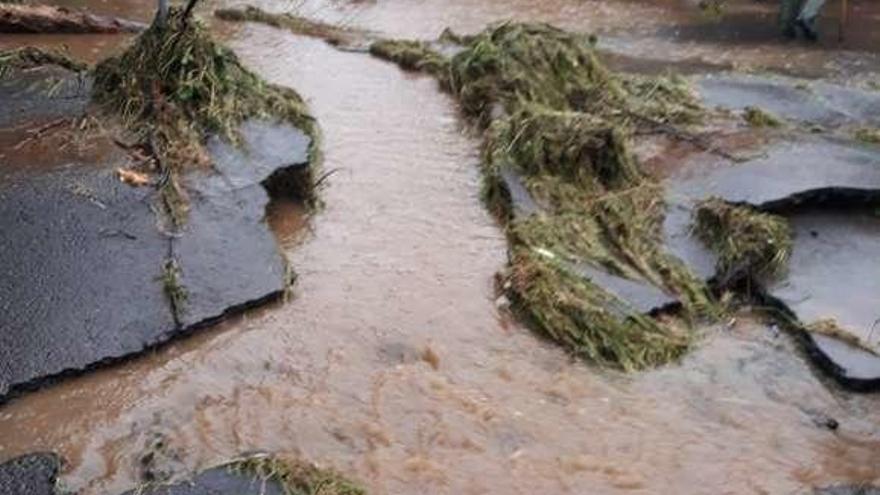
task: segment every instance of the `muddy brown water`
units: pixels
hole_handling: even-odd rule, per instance
[[[395,67],[359,54],[338,52],[321,42],[258,26],[245,26],[234,36],[233,45],[246,62],[272,81],[296,88],[306,97],[324,132],[325,170],[336,170],[321,193],[327,208],[307,221],[294,203],[273,204],[268,217],[300,277],[292,300],[256,311],[132,361],[64,382],[0,407],[0,460],[36,450],[55,450],[68,459],[63,484],[86,494],[117,493],[136,485],[145,444],[160,435],[169,446],[159,460],[179,470],[204,468],[244,452],[260,450],[295,454],[338,469],[363,482],[374,493],[803,493],[816,484],[880,481],[880,398],[841,394],[816,376],[786,336],[745,316],[720,328],[706,328],[697,348],[679,365],[628,376],[591,369],[507,318],[497,306],[492,277],[505,263],[504,236],[479,202],[478,141],[463,129],[454,104],[428,79],[402,73]],[[399,9],[396,22],[381,11],[396,1],[360,6],[352,18],[378,29],[394,25],[405,34],[423,33],[416,8]],[[431,21],[474,29],[486,21],[452,2],[448,12],[461,17]],[[545,10],[560,19],[590,13],[569,1],[569,10]],[[537,9],[532,2],[511,2],[507,7],[528,16]],[[841,424],[836,432],[823,426],[831,416]]]

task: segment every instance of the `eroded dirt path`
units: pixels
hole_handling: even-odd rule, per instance
[[[299,224],[283,207],[273,220],[286,234],[285,250],[300,275],[294,298],[286,304],[255,312],[150,355],[34,393],[0,408],[0,460],[39,450],[56,450],[70,461],[64,484],[85,494],[118,493],[136,484],[145,445],[162,436],[167,445],[158,462],[178,471],[205,467],[254,449],[299,454],[360,478],[375,493],[801,493],[816,485],[880,480],[880,398],[842,395],[819,380],[783,334],[744,318],[728,328],[708,328],[698,348],[681,365],[627,377],[590,369],[506,318],[496,306],[493,275],[505,262],[505,240],[479,201],[478,141],[462,129],[452,101],[438,91],[433,80],[406,75],[389,64],[265,27],[247,26],[234,36],[234,46],[247,63],[274,82],[297,88],[307,99],[324,132],[325,170],[336,170],[322,194],[326,207],[299,237],[283,226]],[[395,26],[413,30],[416,22],[399,12]],[[824,426],[831,417],[841,424],[835,433]],[[474,15],[475,30],[486,22]]]

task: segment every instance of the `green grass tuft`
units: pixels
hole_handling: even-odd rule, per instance
[[[9,76],[13,70],[20,70],[29,69],[42,66],[53,65],[75,72],[81,72],[85,71],[89,68],[87,64],[81,62],[73,59],[65,52],[57,49],[47,50],[30,46],[15,49],[0,51],[0,80]]]
[[[449,70],[449,60],[430,47],[428,43],[419,41],[399,40],[381,40],[370,44],[370,53],[375,56],[395,63],[405,70],[425,72],[436,75],[440,75]]]
[[[242,122],[251,118],[279,119],[296,125],[314,137],[316,130],[313,120],[307,113],[304,102],[293,90],[268,84],[241,64],[233,52],[214,42],[204,26],[196,19],[183,19],[180,9],[172,9],[165,25],[153,24],[121,55],[103,61],[95,68],[95,99],[107,113],[119,117],[127,128],[150,149],[157,160],[175,178],[185,167],[204,166],[211,162],[203,145],[209,135],[219,135],[233,142],[238,140],[237,129]],[[181,215],[171,214],[176,223]],[[313,139],[313,147],[317,147],[317,139]]]
[[[768,112],[757,107],[750,106],[745,108],[743,115],[743,119],[752,127],[759,128],[777,128],[782,126],[782,122],[779,118]]]
[[[265,24],[273,27],[286,29],[296,34],[320,38],[333,45],[344,45],[356,39],[357,32],[351,30],[288,13],[271,13],[254,6],[247,5],[243,7],[217,9],[213,12],[216,18],[231,22],[256,22]]]
[[[792,248],[792,234],[786,219],[779,216],[760,212],[749,206],[730,204],[719,198],[710,198],[699,203],[695,212],[694,231],[703,242],[719,256],[718,271],[721,276],[727,278],[744,275],[754,279],[759,279],[779,276],[785,271]]]
[[[332,470],[322,469],[301,461],[288,461],[273,457],[255,457],[234,463],[231,467],[235,471],[249,474],[262,479],[274,481],[282,486],[286,495],[366,495],[366,490]]]
[[[186,289],[182,284],[180,279],[181,271],[177,263],[172,257],[165,261],[162,270],[161,280],[164,292],[169,301],[175,320],[179,321],[185,309],[185,305],[188,298],[188,293]]]

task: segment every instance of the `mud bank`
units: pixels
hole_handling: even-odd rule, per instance
[[[0,33],[13,34],[21,34],[25,33],[36,34],[103,34],[136,33],[144,30],[147,26],[139,22],[81,12],[63,7],[58,7],[46,5],[33,5],[6,3],[0,3]]]

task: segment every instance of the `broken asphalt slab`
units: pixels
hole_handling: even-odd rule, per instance
[[[693,209],[698,201],[715,196],[732,203],[752,205],[770,211],[795,207],[807,203],[850,203],[869,202],[880,198],[880,148],[828,138],[803,136],[773,144],[759,157],[744,163],[732,163],[725,159],[707,154],[696,155],[665,181],[667,213],[664,223],[664,238],[670,253],[686,262],[696,274],[705,279],[711,279],[715,273],[716,256],[692,234]]]
[[[0,494],[7,495],[56,495],[56,487],[57,477],[60,467],[60,459],[53,454],[30,454],[10,460],[0,465]]]
[[[26,121],[48,120],[61,117],[74,117],[83,114],[90,101],[93,81],[90,77],[57,67],[46,66],[25,71],[17,71],[13,77],[0,78],[0,120],[0,127],[9,127]]]
[[[880,264],[871,262],[880,255],[880,216],[860,210],[823,210],[813,209],[792,214],[790,220],[795,240],[787,275],[775,283],[767,284],[766,289],[772,297],[798,316],[802,322],[810,323],[830,318],[834,320],[841,331],[870,349],[877,349],[880,336],[876,331],[880,318],[877,299],[880,294]],[[862,391],[880,390],[880,356],[844,339],[818,333],[812,333],[807,336],[807,347],[816,362],[847,388]]]
[[[279,295],[287,286],[289,270],[264,219],[266,208],[270,200],[268,190],[284,189],[283,184],[291,177],[304,172],[308,166],[311,139],[298,129],[287,124],[251,121],[243,124],[239,130],[243,145],[238,147],[214,137],[207,144],[213,163],[213,171],[194,171],[184,178],[191,203],[189,218],[181,235],[172,239],[172,255],[181,268],[181,283],[187,293],[187,300],[180,318],[184,327],[203,324],[243,305],[252,306]]]
[[[733,163],[722,158],[698,155],[696,159],[682,165],[681,169],[666,181],[668,197],[671,203],[691,202],[715,196],[732,203],[746,203],[767,210],[773,210],[802,202],[828,200],[856,200],[860,197],[880,196],[880,147],[821,137],[802,136],[773,144],[759,157],[743,163]]]
[[[174,484],[162,485],[143,485],[123,495],[242,495],[246,494],[275,495],[283,495],[287,492],[279,482],[236,470],[234,464],[210,469],[197,474],[192,478]],[[60,467],[60,460],[55,454],[29,454],[9,461],[0,465],[0,495],[63,495],[57,487],[57,478]]]
[[[869,261],[880,256],[880,220],[869,207],[880,202],[880,148],[842,140],[811,136],[799,136],[771,145],[762,156],[745,163],[734,163],[699,155],[666,181],[668,207],[664,227],[665,241],[670,252],[687,263],[698,275],[707,280],[715,277],[716,256],[692,234],[693,207],[699,200],[714,196],[732,203],[747,204],[789,217],[794,235],[794,247],[787,273],[779,281],[765,282],[763,288],[770,300],[780,305],[805,325],[823,319],[833,318],[849,336],[869,345],[877,344],[871,334],[880,315],[875,305],[880,289],[880,274]],[[847,388],[860,391],[880,390],[880,357],[840,339],[819,334],[806,334],[807,350],[816,363]]]
[[[842,86],[819,81],[815,82],[777,76],[765,76],[738,74],[714,74],[693,78],[704,104],[738,110],[748,107],[756,107],[786,119],[827,126],[837,126],[844,123],[880,126],[880,92]]]
[[[161,225],[156,189],[128,187],[117,179],[112,170],[119,157],[109,156],[98,164],[73,163],[59,170],[8,177],[0,186],[0,300],[0,401],[8,394],[46,383],[51,378],[84,371],[94,366],[140,352],[236,311],[281,295],[287,286],[287,266],[264,219],[269,197],[262,182],[279,170],[294,171],[308,166],[310,139],[295,127],[271,123],[249,123],[242,126],[242,150],[233,151],[225,144],[209,146],[217,164],[216,170],[194,173],[184,178],[191,191],[189,220],[180,233],[170,233]],[[180,267],[179,283],[187,294],[181,311],[174,311],[163,286],[163,268],[170,257]]]
[[[203,472],[196,475],[191,479],[168,485],[147,485],[125,493],[124,495],[244,495],[249,494],[272,495],[284,495],[288,493],[281,484],[274,480],[257,477],[251,474],[239,472],[232,466],[220,466]]]

